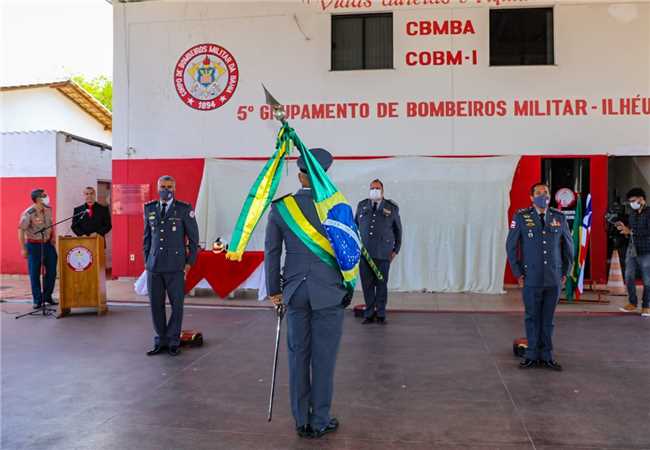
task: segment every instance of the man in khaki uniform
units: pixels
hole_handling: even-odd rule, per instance
[[[52,228],[46,229],[42,235],[39,231],[53,224],[52,213],[47,194],[43,189],[34,189],[31,194],[33,204],[22,213],[18,226],[18,238],[23,257],[27,258],[33,299],[33,309],[41,308],[43,301],[52,305],[58,304],[52,298],[56,277],[57,265],[57,254],[53,244],[54,234]],[[44,286],[41,286],[41,263],[45,268]],[[43,257],[41,260],[41,251],[43,251]]]

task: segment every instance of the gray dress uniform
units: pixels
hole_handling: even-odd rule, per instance
[[[554,312],[559,299],[563,276],[567,275],[571,268],[574,254],[573,241],[566,218],[562,212],[553,208],[548,208],[543,219],[533,206],[517,211],[511,223],[506,245],[508,259],[514,276],[518,278],[524,275],[523,299],[525,307],[525,324],[528,347],[525,358],[532,360],[552,361],[552,337],[554,325]]]
[[[341,303],[346,294],[341,273],[325,263],[304,244],[285,223],[276,208],[272,203],[267,225],[265,240],[265,266],[268,295],[283,294],[283,301],[287,306],[287,335],[291,408],[297,427],[310,425],[315,429],[321,429],[330,423],[330,410],[333,394],[333,383],[335,364],[342,332],[344,307]],[[301,189],[294,196],[300,209],[310,223],[325,237],[325,232],[318,217],[310,189]],[[281,258],[283,242],[286,252],[284,267],[281,272]]]
[[[154,328],[156,333],[155,345],[175,347],[179,345],[183,314],[184,290],[184,268],[186,264],[193,265],[197,259],[199,237],[198,226],[191,205],[187,203],[174,199],[163,214],[161,201],[154,201],[144,204],[144,254],[147,273],[148,290]],[[166,319],[165,300],[167,294],[173,312],[168,323]]]
[[[402,228],[398,205],[392,200],[384,199],[375,207],[370,199],[359,202],[355,216],[355,221],[358,225],[362,241],[377,266],[383,275],[383,281],[379,281],[364,258],[361,258],[360,271],[362,285],[366,307],[364,313],[365,318],[372,318],[375,314],[380,318],[385,318],[388,291],[387,287],[391,253],[399,253],[402,241]]]

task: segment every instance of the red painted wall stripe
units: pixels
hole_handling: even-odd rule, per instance
[[[541,158],[560,157],[572,157],[589,158],[591,162],[591,191],[593,199],[592,249],[590,253],[592,273],[592,278],[598,282],[606,281],[606,237],[603,217],[607,206],[607,156],[563,155],[521,156],[513,178],[508,215],[512,217],[515,211],[530,204],[529,193],[530,185],[541,178]],[[159,175],[168,174],[177,178],[177,198],[196,204],[204,166],[204,159],[149,159],[147,160],[113,160],[113,184],[150,184],[152,200],[156,193],[156,182]],[[143,217],[139,216],[113,216],[113,276],[139,276],[143,269],[142,252]],[[350,156],[337,158],[342,160],[377,159],[392,158],[388,156]],[[263,157],[229,157],[216,159],[262,161],[268,159]],[[508,266],[505,272],[505,283],[515,283]],[[464,156],[443,155],[443,157],[462,157]],[[130,261],[129,255],[134,255],[135,261]],[[494,155],[482,155],[476,157],[491,157]]]
[[[27,261],[22,256],[18,241],[17,227],[21,213],[32,204],[30,195],[32,190],[38,188],[44,188],[49,195],[55,218],[56,196],[56,177],[0,177],[0,273],[7,274],[27,274]]]

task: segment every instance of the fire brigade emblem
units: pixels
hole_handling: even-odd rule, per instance
[[[174,72],[174,85],[179,96],[185,104],[195,109],[206,111],[218,108],[225,104],[233,95],[237,87],[239,76],[238,66],[232,54],[227,50],[219,45],[206,43],[197,45],[186,51],[177,62]]]

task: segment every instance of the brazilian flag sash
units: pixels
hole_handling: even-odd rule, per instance
[[[336,261],[334,251],[328,239],[311,224],[299,207],[295,199],[292,195],[288,195],[274,202],[276,208],[283,220],[294,234],[308,247],[311,252],[321,259],[324,263],[337,270],[340,269]]]
[[[294,234],[318,257],[326,264],[335,269],[341,272],[346,288],[351,291],[354,285],[353,282],[357,275],[356,267],[352,270],[342,270],[339,265],[336,258],[336,253],[327,237],[318,231],[309,221],[299,207],[295,199],[292,195],[288,195],[274,202],[279,213],[283,220]],[[370,256],[367,254],[367,250],[362,247],[362,253],[373,271],[381,277],[381,273]]]

